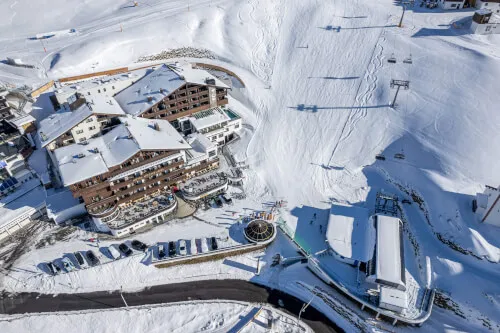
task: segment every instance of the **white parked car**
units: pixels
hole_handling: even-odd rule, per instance
[[[120,259],[121,257],[121,253],[117,250],[115,246],[112,245],[108,247],[108,250],[113,259]]]
[[[66,271],[66,272],[70,272],[76,269],[73,263],[68,257],[63,257],[65,258],[62,258],[61,262],[63,266]]]
[[[181,255],[187,255],[186,242],[185,240],[179,240],[178,245],[178,254]]]
[[[190,254],[193,255],[197,254],[197,248],[195,239],[191,239],[190,244]]]
[[[203,253],[209,252],[209,249],[207,241],[209,239],[203,238],[200,239],[201,244],[201,248]]]

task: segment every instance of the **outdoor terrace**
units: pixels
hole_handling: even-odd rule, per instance
[[[121,229],[140,221],[144,220],[163,211],[167,211],[173,208],[176,204],[176,200],[169,192],[163,192],[160,194],[140,202],[137,202],[127,207],[122,207],[117,217],[112,221],[107,223],[111,229]]]
[[[196,199],[215,192],[223,188],[227,187],[228,181],[227,177],[222,173],[210,173],[200,177],[194,178],[187,181],[183,187],[183,193],[187,200]]]

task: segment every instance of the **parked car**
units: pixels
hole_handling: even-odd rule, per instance
[[[162,259],[164,258],[166,254],[165,252],[165,248],[164,244],[159,244],[158,247],[158,259]]]
[[[197,254],[198,253],[197,248],[196,242],[195,239],[191,239],[190,244],[190,254],[193,255]]]
[[[46,265],[49,271],[52,275],[57,275],[61,270],[60,268],[53,263],[51,262],[47,262]]]
[[[116,260],[121,258],[121,253],[117,250],[115,246],[112,245],[108,247],[108,250],[112,258]]]
[[[94,266],[100,264],[100,260],[98,258],[92,250],[88,250],[85,254],[88,262],[89,262],[90,266]]]
[[[174,242],[172,241],[171,240],[168,244],[168,253],[170,257],[171,257],[175,256],[176,252],[176,247]]]
[[[131,255],[133,253],[132,251],[125,243],[121,243],[119,246],[119,250],[127,257]]]
[[[205,238],[201,239],[201,241],[202,249],[203,253],[209,252],[209,248],[210,244],[209,238]]]
[[[87,268],[88,266],[87,262],[85,260],[83,255],[79,252],[75,252],[74,255],[78,264],[79,265],[81,269]]]
[[[68,257],[63,257],[65,258],[62,258],[61,262],[66,272],[68,272],[68,273],[76,269],[73,263]]]
[[[132,248],[136,250],[145,252],[147,249],[147,245],[142,242],[138,240],[133,240],[131,243]]]
[[[210,241],[211,245],[211,250],[217,250],[218,248],[218,246],[217,241],[215,237],[211,237]]]
[[[185,240],[179,240],[178,247],[178,251],[179,255],[187,255],[186,242]]]
[[[228,204],[232,204],[232,199],[228,194],[224,193],[220,195],[220,198],[225,202]]]

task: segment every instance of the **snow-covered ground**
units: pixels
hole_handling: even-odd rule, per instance
[[[471,197],[486,184],[498,186],[500,165],[500,114],[496,110],[500,100],[498,91],[500,36],[469,36],[462,19],[473,15],[470,10],[444,12],[416,7],[406,12],[403,29],[396,27],[402,8],[390,0],[337,0],[327,1],[305,0],[199,0],[171,1],[149,0],[131,8],[129,1],[80,1],[77,7],[68,0],[0,3],[0,53],[39,66],[38,70],[13,67],[0,63],[0,80],[18,84],[38,84],[50,78],[130,65],[140,57],[165,50],[188,46],[211,50],[219,59],[204,61],[222,65],[237,73],[245,82],[247,89],[232,91],[231,101],[248,125],[234,150],[237,159],[251,165],[246,172],[245,192],[254,209],[262,202],[286,199],[289,210],[283,212],[286,222],[299,230],[303,208],[328,209],[331,202],[343,202],[373,208],[375,193],[382,188],[413,202],[405,208],[409,237],[416,240],[415,265],[409,268],[416,279],[426,280],[421,268],[429,256],[433,272],[431,284],[451,300],[443,307],[460,309],[456,311],[437,309],[422,331],[500,331],[499,270],[500,229],[478,224],[471,212]],[[391,79],[410,80],[410,90],[400,92],[396,109],[388,107],[394,93],[389,84]],[[42,41],[29,39],[38,33],[77,29],[76,34],[61,34]],[[375,163],[375,155],[381,152],[388,158]],[[394,153],[406,154],[406,160],[393,159]],[[394,53],[398,64],[390,64],[386,61]],[[411,53],[413,65],[401,63]],[[153,283],[147,274],[141,284]]]
[[[298,325],[296,319],[278,310],[260,305],[240,302],[218,301],[203,302],[197,301],[158,305],[100,310],[93,310],[73,312],[61,312],[50,314],[16,315],[0,317],[0,330],[5,333],[40,332],[94,332],[98,333],[113,332],[216,332],[285,332],[289,333],[302,332],[313,332],[307,325],[302,322]],[[272,323],[271,328],[266,325]],[[109,325],[112,321],[113,325]]]
[[[0,278],[4,289],[10,292],[28,291],[50,293],[87,292],[102,290],[114,290],[122,286],[124,290],[137,290],[153,285],[211,279],[242,279],[247,280],[253,277],[256,271],[259,252],[254,252],[225,259],[193,265],[185,265],[159,269],[152,265],[158,254],[157,244],[185,239],[190,249],[190,242],[194,239],[205,239],[209,237],[218,237],[218,247],[222,248],[245,243],[242,226],[235,221],[246,212],[239,203],[223,208],[210,210],[206,212],[200,211],[195,214],[198,219],[175,220],[156,227],[146,232],[131,236],[123,240],[100,240],[98,247],[95,241],[88,241],[96,235],[79,229],[72,232],[65,241],[61,241],[35,249],[36,244],[25,244],[32,249],[20,257],[8,271],[0,270],[3,274]],[[62,274],[52,277],[47,272],[46,261],[58,261],[67,256],[74,261],[71,253],[92,250],[98,255],[102,264],[98,266]],[[127,243],[133,239],[137,239],[151,246],[146,253],[135,251],[133,256],[113,261],[107,249],[111,245],[116,246],[123,242]],[[57,233],[57,229],[51,229],[40,235],[39,240],[47,239],[52,233]],[[248,201],[244,203],[248,214],[251,210]]]

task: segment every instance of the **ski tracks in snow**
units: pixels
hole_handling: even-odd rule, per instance
[[[331,165],[334,159],[335,154],[340,144],[348,139],[352,134],[358,121],[366,117],[367,113],[367,108],[365,107],[368,101],[370,101],[377,86],[378,78],[376,74],[378,70],[382,67],[382,56],[384,49],[382,44],[385,40],[384,31],[385,33],[385,28],[381,28],[381,30],[374,48],[363,79],[361,80],[355,95],[355,99],[351,109],[342,128],[330,157],[326,165]],[[366,88],[360,95],[361,87],[366,86]]]
[[[13,12],[13,13],[11,17],[11,24],[13,24],[15,16],[17,15],[17,13],[14,9],[14,8],[18,3],[18,1],[16,0],[10,5],[9,9],[10,8]]]
[[[259,0],[253,0],[249,2],[252,8],[249,15],[254,24],[259,27],[256,32],[255,35],[257,42],[252,50],[251,59],[251,70],[257,77],[267,85],[271,85],[274,65],[276,58],[276,53],[278,42],[279,33],[282,21],[282,15],[275,15],[275,21],[271,20],[271,15],[278,13],[279,13],[279,5],[276,4],[271,13],[259,10],[260,6]],[[258,19],[256,15],[261,13],[265,15],[263,19]],[[274,24],[269,24],[270,22],[274,22]]]

